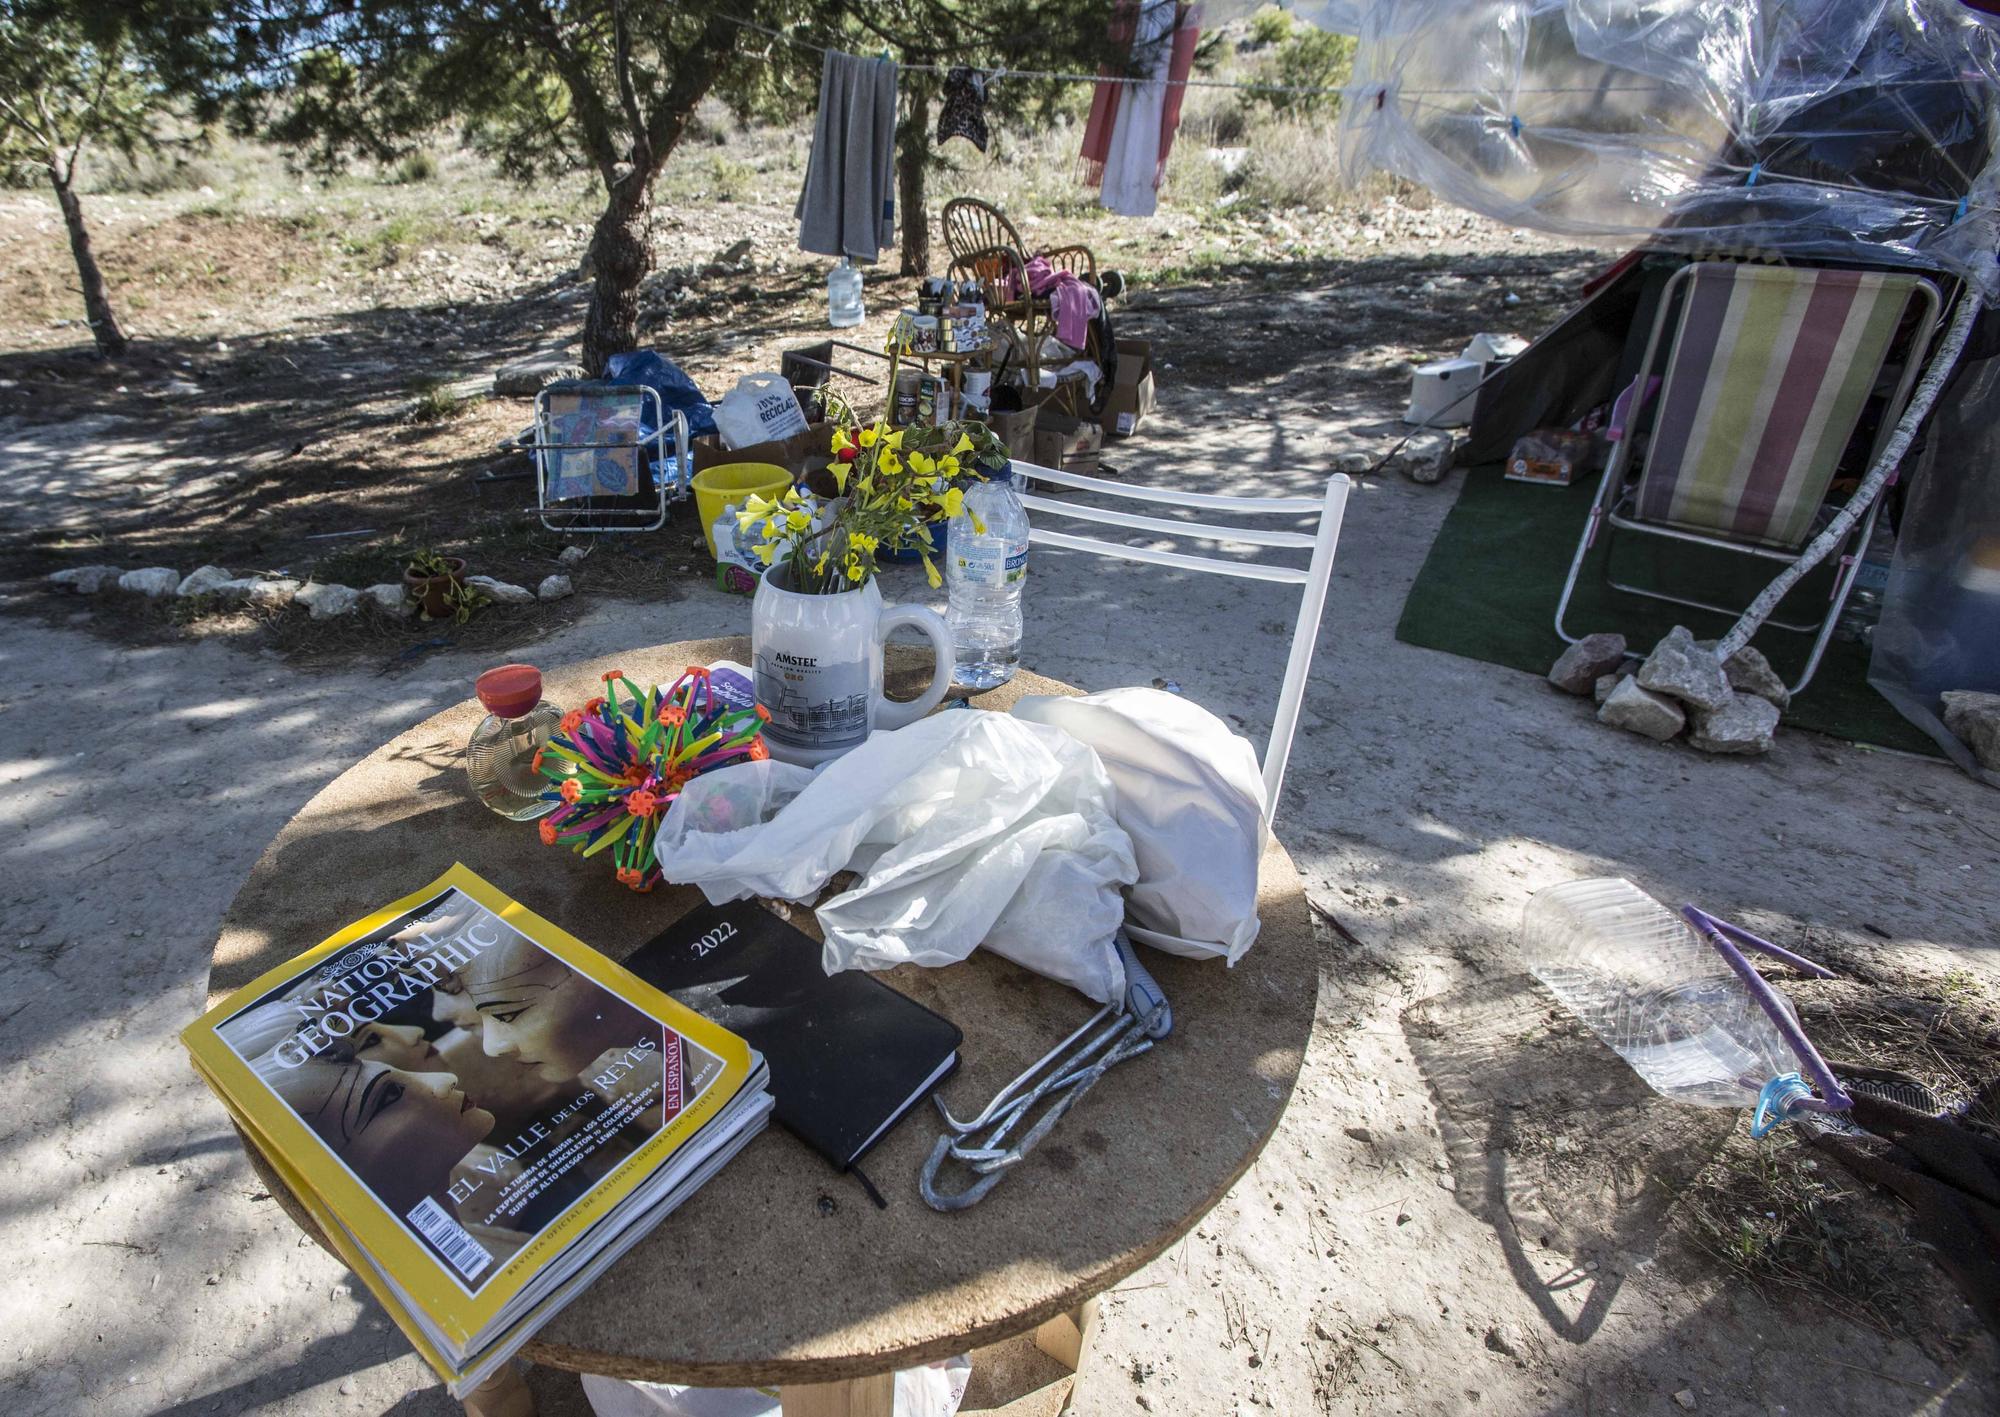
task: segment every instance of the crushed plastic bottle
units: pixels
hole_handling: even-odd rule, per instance
[[[1656,1091],[1673,1100],[1702,1106],[1743,1108],[1758,1105],[1768,1085],[1790,1090],[1800,1063],[1776,1026],[1724,959],[1681,918],[1623,878],[1595,878],[1564,883],[1534,894],[1525,910],[1522,938],[1528,969]]]

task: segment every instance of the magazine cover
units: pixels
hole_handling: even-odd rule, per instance
[[[199,1067],[293,1177],[311,1187],[392,1277],[450,1332],[474,1333],[550,1259],[663,1162],[738,1090],[751,1070],[747,1045],[678,1005],[459,866],[426,888],[346,930],[219,1004],[184,1035]]]

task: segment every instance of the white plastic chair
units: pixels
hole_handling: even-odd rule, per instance
[[[1274,819],[1331,576],[1333,561],[1351,483],[1344,473],[1330,477],[1322,497],[1245,497],[1198,493],[1109,481],[1014,461],[1014,476],[1108,497],[1163,504],[1200,511],[1258,516],[1318,514],[1314,534],[1159,518],[1026,494],[1020,499],[1031,513],[1087,521],[1170,537],[1291,549],[1311,549],[1307,568],[1244,562],[1132,546],[1031,526],[1030,543],[1201,572],[1302,587],[1300,608],[1262,770],[1267,792],[1267,824]]]

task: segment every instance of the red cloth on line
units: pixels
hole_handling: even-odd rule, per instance
[[[1172,147],[1200,33],[1199,7],[1183,0],[1176,8],[1154,186],[1158,188]],[[1100,186],[1122,95],[1131,86],[1127,83],[1102,81],[1121,77],[1118,70],[1103,66],[1085,126],[1081,156],[1084,184],[1093,187]],[[1141,0],[1118,0],[1107,32],[1115,45],[1130,47],[1134,37]],[[1147,0],[1147,3],[1162,3],[1166,0]]]

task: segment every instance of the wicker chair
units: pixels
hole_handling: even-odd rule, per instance
[[[951,259],[947,274],[952,280],[977,280],[985,294],[989,317],[997,315],[1012,324],[1021,337],[1026,372],[1031,385],[1039,379],[1039,352],[1042,339],[1054,331],[1053,310],[1048,300],[1034,296],[1028,289],[1026,270],[1029,254],[1017,230],[998,209],[979,199],[961,197],[948,201],[942,212],[942,226]],[[1057,270],[1068,272],[1095,288],[1099,283],[1094,255],[1086,246],[1072,245],[1039,253]]]

